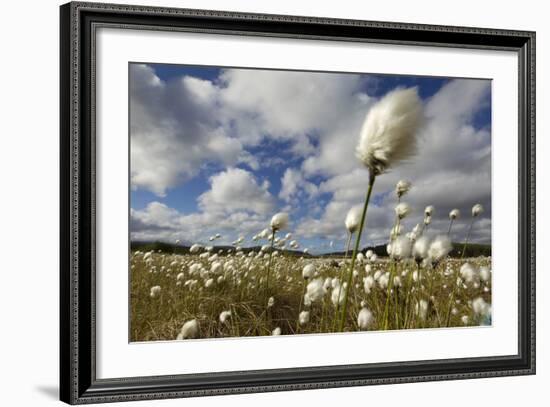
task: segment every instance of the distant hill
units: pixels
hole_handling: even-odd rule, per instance
[[[464,257],[474,257],[483,256],[490,257],[492,252],[491,249],[491,245],[487,244],[479,244],[469,243],[466,248],[464,255]],[[462,257],[462,252],[464,247],[464,243],[453,243],[453,250],[451,251],[450,256],[455,258]]]
[[[152,242],[142,242],[134,241],[130,243],[131,251],[139,250],[142,251],[159,251],[164,253],[188,254],[190,253],[190,246],[182,245],[177,245],[158,241]],[[287,256],[304,257],[313,257],[309,253],[305,254],[301,251],[287,250],[277,250],[281,253],[283,253]],[[212,253],[217,253],[221,250],[223,254],[227,254],[230,249],[233,253],[235,250],[235,246],[220,245],[218,246],[214,245],[213,248]],[[261,246],[255,246],[251,247],[243,247],[241,252],[247,254],[251,251],[258,252],[261,248]]]
[[[190,247],[185,245],[176,245],[159,241],[153,242],[139,242],[135,241],[130,243],[132,252],[137,250],[146,251],[159,251],[163,253],[189,254]],[[491,245],[469,243],[463,256],[466,257],[491,256]],[[344,251],[326,253],[316,256],[309,254],[305,254],[301,251],[287,250],[278,250],[287,256],[304,257],[339,258],[344,257],[345,253]],[[371,250],[376,253],[378,257],[387,257],[386,245],[378,245],[364,248],[360,251],[364,254],[367,250]],[[464,247],[464,243],[453,243],[453,249],[450,254],[450,257],[457,258],[462,257],[462,252]],[[213,246],[213,253],[217,253],[222,249],[222,254],[227,254],[229,250],[235,251],[233,246],[219,245],[221,246]],[[243,247],[242,251],[247,254],[251,251],[258,252],[262,246],[254,246],[252,247]],[[351,251],[348,255],[351,255]]]
[[[479,244],[469,243],[466,248],[464,255],[466,257],[491,256],[491,245],[485,244]],[[387,257],[387,252],[386,245],[377,245],[377,246],[364,247],[361,251],[364,255],[369,249],[376,253],[378,257]],[[453,249],[450,253],[450,257],[454,258],[458,258],[462,257],[462,252],[464,248],[464,243],[453,243]],[[345,254],[344,250],[339,252],[333,252],[324,254],[319,257],[343,257]],[[351,249],[350,251],[349,256],[351,253]]]
[[[376,253],[378,257],[386,257],[387,255],[386,249],[386,245],[379,245],[375,246],[371,246],[363,248],[361,251],[364,255],[368,250],[372,250],[375,254]],[[338,252],[334,252],[326,253],[319,256],[321,257],[338,257],[340,258],[345,256],[345,251],[336,251]],[[353,250],[352,247],[348,253],[348,256],[351,256]]]

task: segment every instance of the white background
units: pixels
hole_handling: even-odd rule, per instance
[[[57,403],[58,359],[58,36],[58,1],[13,2],[3,5],[2,13],[5,18],[1,26],[2,52],[0,99],[2,106],[0,164],[0,173],[2,189],[0,234],[2,253],[2,294],[0,300],[2,331],[0,351],[2,389],[0,399],[3,405],[44,405]],[[539,188],[537,198],[539,231],[550,227],[548,215],[542,210],[550,204],[543,177],[550,169],[550,162],[543,160],[543,153],[549,150],[548,139],[541,136],[550,130],[548,120],[541,112],[548,111],[549,82],[543,74],[548,71],[550,29],[546,23],[547,11],[543,10],[543,2],[463,1],[449,9],[436,1],[363,2],[345,1],[332,2],[279,0],[262,4],[256,1],[232,0],[230,5],[224,0],[178,1],[133,1],[133,3],[319,16],[537,30],[537,82],[538,126]],[[537,309],[538,375],[533,377],[504,378],[415,384],[232,396],[186,400],[188,406],[212,406],[222,403],[243,406],[295,404],[333,405],[340,402],[406,404],[427,406],[502,405],[522,404],[529,400],[532,405],[544,405],[545,387],[550,379],[550,362],[547,350],[549,297],[540,294],[548,279],[544,272],[547,267],[544,249],[550,242],[539,234],[538,282],[539,294]],[[149,405],[181,405],[182,401],[151,401]]]

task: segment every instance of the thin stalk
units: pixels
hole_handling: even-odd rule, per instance
[[[337,302],[336,303],[334,316],[333,327],[333,332],[336,328],[336,325],[338,317],[339,307],[342,290],[339,289]],[[345,254],[344,261],[344,266],[346,262],[350,244],[351,243],[352,233],[348,233],[348,237],[347,241]],[[339,283],[341,284],[343,278],[343,274],[345,269],[345,266],[341,268],[339,275]]]
[[[395,260],[391,260],[391,266],[390,273],[387,290],[386,295],[386,300],[384,310],[383,318],[384,324],[382,329],[387,330],[388,326],[389,311],[391,291],[393,287],[393,281],[395,270],[396,264]]]
[[[413,307],[414,317],[414,327],[415,329],[418,325],[418,312],[416,312],[416,309],[417,303],[419,307],[419,303],[421,298],[421,280],[422,276],[421,273],[422,269],[419,265],[418,267],[417,272],[417,281],[415,293],[415,303]]]
[[[365,221],[367,210],[376,176],[371,173],[369,179],[369,183],[367,191],[360,224],[357,234],[350,268],[347,280],[348,280],[348,284],[345,291],[344,302],[342,312],[342,316],[340,322],[339,331],[342,332],[345,324],[346,315],[347,311],[348,299],[349,298],[348,294],[351,283],[353,271],[355,266],[355,262],[360,243],[362,233]]]
[[[454,220],[454,219],[451,218],[448,231],[447,236],[450,236],[451,231]]]
[[[410,302],[410,296],[412,289],[413,282],[412,279],[413,271],[409,271],[407,281],[407,294],[405,302],[405,315],[404,328],[407,328],[407,326],[410,321],[409,322]],[[417,261],[416,265],[417,271],[419,267],[418,262]],[[418,275],[418,270],[417,273]]]
[[[297,334],[300,329],[300,326],[299,317],[301,310],[303,300],[306,293],[307,283],[307,279],[304,279],[302,294],[300,298],[300,300],[298,310],[298,316],[296,326],[296,332]]]
[[[344,261],[346,260],[348,255],[349,249],[349,248],[351,241],[352,233],[348,233],[348,237],[347,241],[345,254]]]
[[[399,329],[399,287],[395,287],[394,292],[395,308],[395,312],[396,328]],[[395,279],[395,275],[393,278]]]
[[[456,282],[458,275],[458,267],[453,275],[453,279],[452,283],[453,285],[453,289],[450,298],[449,305],[447,311],[445,322],[445,326],[448,327],[450,322],[451,311],[456,293],[457,286]],[[471,233],[473,226],[475,218],[473,216],[469,226],[469,227],[466,239],[464,244],[463,249],[461,256],[461,261],[464,257],[465,253]]]
[[[322,300],[322,307],[321,314],[320,327],[319,332],[323,332],[323,324],[325,316],[326,303],[326,299],[325,296],[323,296],[321,302]]]
[[[270,254],[269,258],[267,274],[266,279],[266,299],[269,295],[269,285],[270,273],[272,258],[273,253],[274,241],[276,230],[274,229],[272,230],[271,241]]]
[[[384,318],[383,316],[384,324],[384,329],[387,329],[388,322],[387,320],[389,316],[389,304],[391,292],[393,285],[394,274],[396,265],[395,261],[392,257],[391,262],[392,268],[391,267],[387,290],[386,301],[384,311]],[[400,227],[400,220],[399,216],[396,216],[393,228],[392,227],[392,232],[398,232]],[[390,233],[390,246],[395,239],[394,236],[398,233]],[[390,259],[392,256],[393,248],[391,248]],[[397,307],[397,301],[396,304]]]
[[[463,250],[462,252],[461,259],[463,259],[465,254],[466,249],[469,242],[470,237],[473,226],[473,224],[475,219],[473,216],[472,219],[470,223],[469,228],[465,242],[463,246]]]

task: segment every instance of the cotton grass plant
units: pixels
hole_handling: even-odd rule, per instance
[[[416,88],[408,88],[390,92],[371,108],[367,115],[359,137],[359,142],[356,149],[356,154],[360,161],[369,171],[368,185],[356,240],[347,281],[349,287],[351,280],[356,258],[360,244],[362,232],[372,191],[376,178],[384,173],[399,162],[409,159],[416,153],[416,137],[423,120],[423,107]],[[349,298],[346,290],[339,327],[339,331],[343,331],[347,315],[347,309]]]

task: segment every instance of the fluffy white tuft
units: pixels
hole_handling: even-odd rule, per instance
[[[450,239],[447,236],[441,235],[435,238],[430,245],[428,252],[428,256],[432,262],[438,262],[448,255],[452,248],[452,244]]]
[[[413,247],[413,256],[418,260],[422,260],[428,257],[428,251],[430,247],[430,242],[431,244],[429,237],[425,236],[422,236],[416,240]]]
[[[393,165],[412,156],[416,151],[416,133],[423,122],[423,107],[416,88],[394,90],[388,93],[375,105],[368,112],[360,134],[359,142],[356,148],[356,155],[374,176],[383,173]]]
[[[281,212],[276,214],[272,217],[271,222],[270,224],[272,229],[276,231],[286,229],[288,226],[289,221],[289,217],[287,213]]]
[[[404,202],[400,202],[395,208],[395,212],[397,217],[401,219],[405,218],[411,211],[411,209],[410,205]]]
[[[400,260],[410,257],[411,253],[411,241],[407,237],[403,236],[399,236],[389,245],[390,249],[389,253],[391,257],[395,259]]]
[[[365,307],[363,307],[359,313],[357,319],[357,321],[358,325],[361,330],[366,330],[373,320],[373,316],[372,312]]]
[[[371,290],[374,286],[375,282],[375,280],[373,276],[368,276],[363,279],[365,293],[368,294],[370,294]]]
[[[396,194],[399,199],[409,191],[411,187],[411,183],[408,181],[404,180],[400,180],[396,185]]]
[[[415,305],[415,310],[416,314],[421,318],[419,319],[425,320],[427,315],[428,307],[428,303],[425,299],[420,299]]]
[[[305,325],[309,322],[310,318],[310,312],[308,311],[301,311],[299,315],[299,323],[301,326]]]
[[[483,316],[487,316],[491,314],[491,305],[486,302],[485,301],[482,297],[478,297],[472,301],[472,308],[475,314]]]
[[[198,337],[199,329],[198,323],[196,319],[195,319],[185,322],[181,329],[181,330],[177,337],[178,340],[186,339],[190,339]]]
[[[310,282],[307,286],[306,292],[306,296],[308,297],[311,302],[315,302],[321,299],[325,295],[326,291],[324,287],[324,282],[322,278],[316,278]]]
[[[310,263],[306,265],[305,265],[302,271],[302,275],[305,280],[309,279],[313,277],[315,272],[315,268],[314,264]]]
[[[452,220],[454,220],[460,217],[460,211],[457,209],[452,209],[449,214],[449,218]]]
[[[150,292],[150,297],[153,298],[157,297],[161,292],[161,287],[157,285],[158,286],[155,286],[151,287]]]
[[[432,205],[430,205],[426,207],[424,212],[425,216],[432,216],[435,210],[434,206]]]
[[[231,311],[229,310],[225,311],[222,311],[219,316],[219,319],[222,324],[224,324],[228,321],[231,316]]]
[[[345,226],[349,233],[355,233],[359,227],[362,213],[362,207],[360,206],[353,206],[348,212],[345,219]]]
[[[482,213],[483,211],[484,210],[482,205],[481,204],[477,204],[472,207],[472,216],[475,217],[476,217]]]
[[[479,283],[479,272],[476,267],[472,264],[468,262],[466,262],[461,266],[460,271],[460,276],[467,282],[465,283],[472,284]]]

